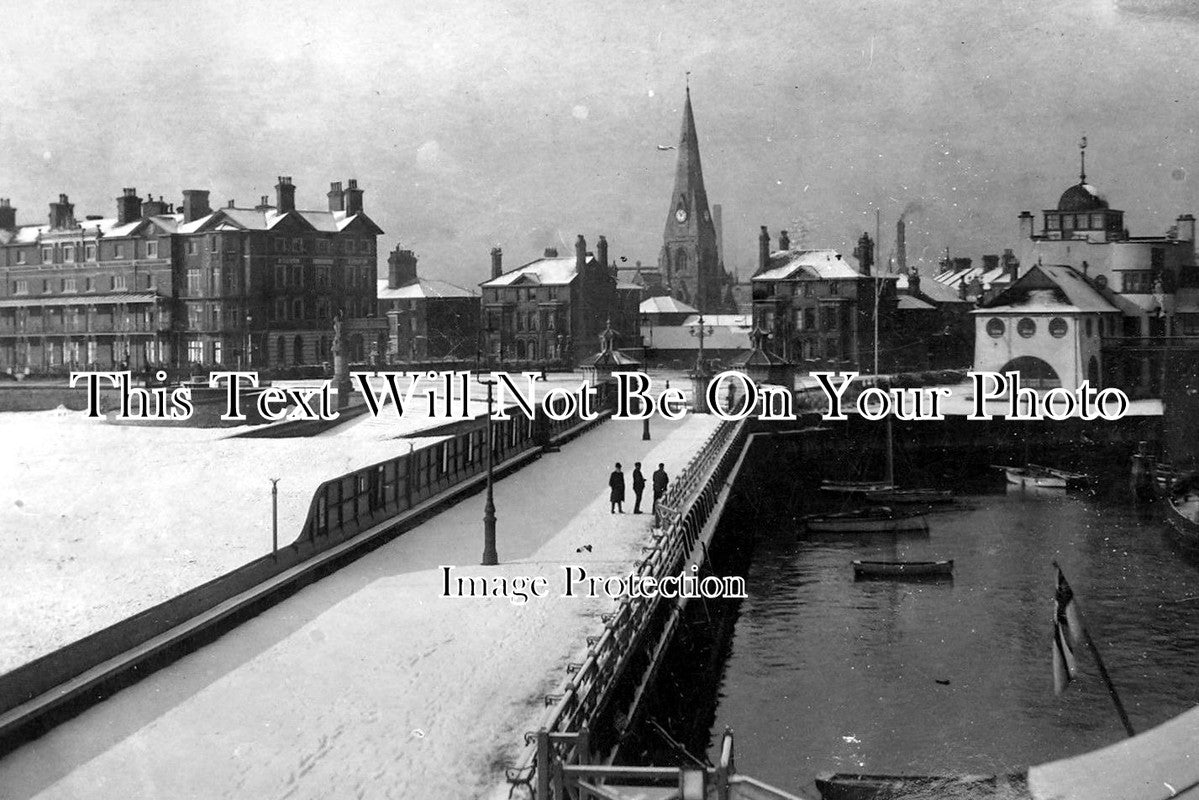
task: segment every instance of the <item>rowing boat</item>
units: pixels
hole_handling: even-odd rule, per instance
[[[897,511],[885,506],[879,506],[848,511],[809,515],[803,519],[806,530],[811,533],[854,533],[928,531],[928,525],[922,514],[910,512]]]
[[[954,560],[922,561],[875,561],[853,560],[852,565],[856,577],[943,577],[952,575]]]

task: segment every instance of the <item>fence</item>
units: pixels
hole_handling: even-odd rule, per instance
[[[568,675],[557,693],[546,696],[546,705],[551,707],[540,729],[525,734],[526,751],[506,775],[511,784],[536,784],[535,800],[577,796],[579,785],[569,772],[569,765],[590,764],[594,752],[601,752],[634,723],[640,703],[676,627],[684,601],[664,603],[656,594],[649,597],[624,597],[615,612],[605,616],[602,635],[587,638],[588,654],[581,664],[568,664]],[[706,559],[706,544],[700,538],[744,444],[747,425],[743,422],[722,422],[681,472],[659,505],[661,524],[634,571],[639,577],[678,575],[689,562],[702,564]],[[625,708],[607,716],[622,718],[612,736],[604,737],[604,729],[613,727],[599,720],[611,707],[616,690],[634,665],[641,667],[641,677]]]

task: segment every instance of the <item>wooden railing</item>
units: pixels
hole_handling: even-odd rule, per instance
[[[566,677],[556,692],[545,697],[548,710],[540,729],[525,734],[525,752],[505,774],[510,783],[533,786],[536,800],[557,800],[578,795],[577,780],[570,776],[569,765],[591,764],[597,744],[591,733],[600,717],[610,711],[615,688],[625,678],[632,660],[648,641],[651,652],[647,669],[653,672],[681,617],[682,601],[664,601],[657,595],[621,598],[615,612],[603,616],[604,628],[600,635],[587,637],[587,655],[581,664],[568,664]],[[658,507],[659,524],[633,572],[639,577],[678,576],[690,559],[706,559],[706,548],[700,547],[700,535],[746,439],[745,421],[721,423],[676,478]],[[625,731],[633,725],[645,683],[651,675],[645,676],[629,707],[622,710]]]

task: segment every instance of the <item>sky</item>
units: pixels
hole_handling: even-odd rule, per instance
[[[439,2],[45,3],[0,0],[5,32],[0,62],[0,197],[11,198],[20,222],[42,222],[58,193],[69,194],[78,214],[115,214],[115,199],[125,186],[178,203],[184,188],[210,189],[212,205],[254,205],[284,174],[294,179],[300,208],[325,208],[329,182],[358,178],[368,214],[383,228],[381,255],[400,243],[418,253],[420,274],[472,287],[488,277],[491,247],[503,247],[506,268],[528,262],[549,246],[570,249],[576,235],[606,235],[613,256],[655,264],[670,205],[675,153],[657,146],[677,144],[688,71],[709,201],[723,206],[726,265],[744,278],[755,266],[759,225],[791,231],[793,243],[850,251],[880,211],[882,259],[893,251],[895,220],[906,211],[909,260],[930,273],[943,252],[975,258],[1016,245],[1018,212],[1054,207],[1061,191],[1078,180],[1078,140],[1087,136],[1087,180],[1121,210],[1133,235],[1161,234],[1182,213],[1198,213],[1195,109],[1199,107],[1199,17],[1184,0],[839,0],[640,2],[443,0]]]

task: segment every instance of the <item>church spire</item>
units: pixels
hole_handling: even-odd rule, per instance
[[[689,84],[685,91],[685,105],[679,144],[674,189],[668,227],[674,224],[695,227],[710,219],[708,202],[704,185],[697,135],[689,88]]]

